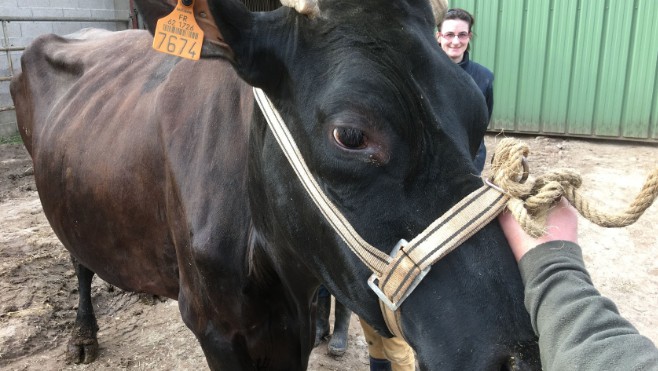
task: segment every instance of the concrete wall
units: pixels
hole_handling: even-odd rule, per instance
[[[130,27],[130,0],[0,0],[0,47],[4,49],[0,51],[0,137],[7,137],[17,133],[15,115],[13,110],[3,110],[13,105],[9,92],[9,84],[8,77],[20,71],[20,62],[21,50],[14,50],[6,51],[7,48],[16,49],[22,49],[38,36],[45,33],[66,34],[87,27],[94,27],[112,30],[122,30]],[[16,20],[17,18],[26,19],[45,18],[63,19],[72,18],[90,20],[88,21],[40,21]],[[14,19],[6,23],[2,19]],[[108,20],[121,20],[117,22]]]

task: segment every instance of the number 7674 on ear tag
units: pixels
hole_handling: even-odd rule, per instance
[[[154,33],[154,38],[152,46],[155,50],[188,59],[195,60],[199,60],[204,36],[204,32],[198,25],[194,17],[194,0],[189,6],[183,5],[182,0],[178,0],[178,3],[173,12],[163,18],[158,20]]]

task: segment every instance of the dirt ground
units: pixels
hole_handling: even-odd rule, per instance
[[[0,149],[0,370],[89,370],[112,369],[157,370],[190,370],[207,369],[203,354],[194,337],[179,318],[176,301],[164,301],[121,291],[96,278],[93,285],[93,297],[100,328],[99,334],[100,352],[98,360],[93,365],[65,365],[64,353],[77,306],[77,292],[75,276],[67,253],[53,234],[43,213],[35,187],[29,157],[21,144],[1,144]],[[587,264],[597,288],[617,303],[621,312],[644,334],[658,344],[658,234],[654,228],[658,225],[658,206],[653,205],[636,224],[624,229],[606,230],[581,219],[579,236]],[[640,188],[646,175],[657,165],[658,146],[654,144],[636,144],[539,137],[524,137],[532,152],[529,158],[532,174],[541,174],[549,168],[571,167],[583,175],[585,193],[612,210],[620,209],[629,203]],[[357,318],[353,315],[347,353],[339,359],[327,355],[326,343],[315,349],[310,360],[309,370],[368,370],[367,350]],[[490,134],[486,139],[490,154],[494,148],[497,138]]]

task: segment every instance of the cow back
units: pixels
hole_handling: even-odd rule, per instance
[[[145,31],[127,31],[115,33],[96,29],[87,29],[64,37],[48,35],[40,37],[26,51],[22,59],[22,73],[12,82],[12,94],[16,103],[19,128],[26,146],[33,157],[37,186],[44,210],[55,232],[72,254],[105,280],[125,289],[147,292],[177,298],[179,285],[175,236],[186,234],[175,228],[186,229],[189,223],[176,219],[188,217],[177,205],[181,198],[188,199],[191,210],[201,204],[209,207],[208,195],[213,193],[212,181],[206,181],[209,171],[221,172],[221,164],[214,167],[205,166],[217,155],[220,119],[233,124],[217,111],[222,111],[217,102],[219,91],[228,91],[231,106],[236,92],[221,87],[239,81],[227,63],[215,60],[193,63],[152,51],[150,47],[153,38]],[[224,142],[240,141],[246,143],[244,125],[238,125],[238,138],[228,133]],[[196,72],[200,69],[209,72],[206,77]],[[211,221],[204,216],[204,224]]]

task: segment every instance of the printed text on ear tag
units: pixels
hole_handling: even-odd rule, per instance
[[[183,5],[182,0],[178,0],[178,3],[173,12],[165,17],[158,20],[154,33],[154,38],[152,46],[155,50],[165,53],[175,55],[184,58],[194,60],[199,60],[204,36],[204,31],[197,25],[193,12],[194,0],[189,6]]]

